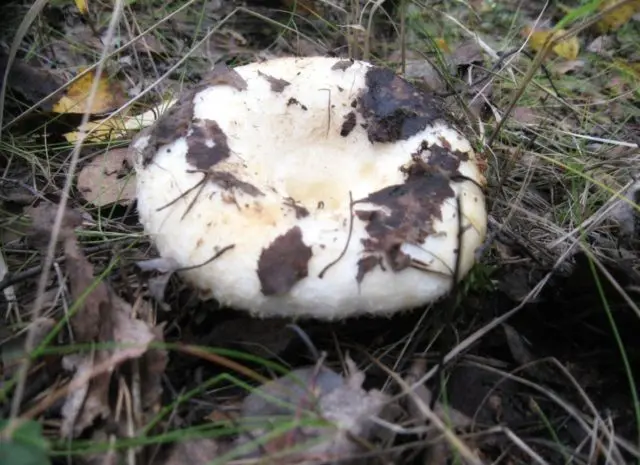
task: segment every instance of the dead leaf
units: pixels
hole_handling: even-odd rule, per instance
[[[237,445],[249,447],[249,442],[270,433],[273,438],[260,449],[249,452],[248,457],[257,457],[262,452],[284,454],[285,458],[279,456],[278,463],[310,460],[320,458],[345,458],[362,451],[360,444],[351,440],[352,436],[369,440],[375,433],[375,424],[370,418],[381,413],[389,397],[374,389],[367,392],[361,387],[366,377],[347,356],[348,375],[344,377],[325,367],[308,367],[297,369],[282,377],[264,384],[245,398],[239,423],[247,429],[238,436]],[[328,421],[331,427],[307,426],[284,431],[280,436],[273,436],[273,428],[277,426],[278,417],[285,420],[303,415],[304,411]],[[304,448],[297,451],[291,450],[303,444]]]
[[[446,84],[437,71],[427,60],[407,60],[405,64],[405,77],[415,81],[422,87],[434,92],[443,92],[446,88]]]
[[[152,259],[139,261],[135,263],[143,272],[158,272],[158,276],[153,276],[148,279],[147,284],[149,294],[160,306],[164,311],[169,311],[171,308],[165,301],[164,297],[167,285],[175,271],[179,270],[179,265],[174,259],[161,257]]]
[[[571,60],[567,61],[563,61],[558,63],[554,63],[552,70],[554,74],[559,75],[565,75],[573,72],[584,67],[585,63],[583,60]]]
[[[129,150],[125,148],[110,149],[105,153],[96,157],[88,164],[83,167],[78,176],[77,187],[87,202],[97,206],[103,206],[118,203],[122,205],[129,205],[136,195],[135,174],[129,165]]]
[[[484,61],[483,51],[482,49],[475,40],[468,40],[461,43],[454,51],[451,58],[452,63],[457,67],[467,67],[472,64],[482,65]]]
[[[418,54],[408,49],[405,56],[404,77],[413,81],[421,87],[425,88],[433,92],[442,92],[446,90],[446,84],[434,66]],[[395,63],[402,63],[402,54],[398,51],[394,51],[389,57],[389,61]],[[402,66],[398,65],[397,72],[402,73]]]
[[[593,40],[587,47],[587,51],[603,56],[611,57],[613,54],[612,48],[613,48],[615,44],[615,40],[612,36],[602,35]]]
[[[39,108],[44,111],[50,111],[52,107],[54,100],[59,98],[63,92],[62,88],[65,82],[63,75],[58,71],[35,66],[29,63],[19,59],[15,59],[11,67],[7,83],[8,87],[22,96],[28,104],[34,104],[39,102],[46,98],[41,104]],[[8,56],[4,51],[0,50],[0,84],[2,83],[8,60]]]
[[[533,355],[526,343],[524,338],[511,326],[505,323],[502,324],[502,325],[509,348],[512,356],[516,362],[522,365],[526,365],[531,364],[535,360]]]
[[[53,106],[52,111],[58,113],[84,113],[88,110],[92,114],[106,113],[115,109],[127,102],[126,97],[120,85],[112,81],[102,72],[95,97],[90,108],[87,107],[87,102],[95,77],[95,72],[92,70],[85,74],[74,82],[68,87],[64,96]]]
[[[71,316],[70,321],[74,339],[77,343],[85,343],[97,341],[102,329],[110,322],[108,311],[112,304],[110,293],[105,283],[101,282],[94,287],[94,268],[84,256],[75,240],[65,240],[65,254],[72,298],[76,305],[84,298],[77,311]],[[86,290],[95,287],[85,296]]]
[[[30,242],[39,247],[46,247],[49,241],[57,213],[58,205],[47,202],[43,202],[35,207],[31,207],[25,208],[25,213],[31,217],[32,221],[29,237]],[[63,214],[58,240],[63,241],[70,237],[75,239],[74,233],[75,229],[79,227],[86,221],[91,220],[90,216],[78,211],[67,208]]]
[[[137,51],[147,53],[145,52],[149,52],[158,55],[166,53],[166,49],[162,43],[155,35],[151,34],[147,34],[139,39],[133,44],[133,48]]]
[[[98,418],[106,418],[111,412],[109,393],[111,375],[114,369],[131,359],[143,357],[151,342],[158,339],[158,333],[147,323],[135,317],[132,306],[120,297],[103,280],[94,285],[94,268],[84,255],[78,244],[74,229],[84,217],[77,212],[70,210],[66,212],[60,236],[63,242],[73,304],[78,306],[69,319],[74,343],[114,343],[112,348],[96,350],[88,354],[65,356],[62,362],[66,369],[75,372],[71,382],[80,383],[78,388],[71,390],[62,408],[61,434],[65,437],[77,437]],[[41,233],[49,233],[57,207],[48,203],[32,210],[34,228]],[[165,366],[161,361],[150,359],[148,378],[152,383],[157,384],[157,371]],[[152,398],[156,398],[158,392],[153,392]]]
[[[160,403],[162,392],[162,376],[166,369],[169,360],[167,350],[156,348],[147,351],[142,358],[140,366],[141,388],[141,401],[143,409],[155,414],[156,408]],[[163,332],[164,328],[164,324],[152,327],[153,338],[152,343],[160,343],[164,342],[164,337]]]
[[[60,433],[63,438],[77,437],[98,418],[106,419],[111,411],[108,399],[110,373],[102,373],[89,382],[83,384],[78,388],[71,391],[67,397],[61,409],[62,420],[60,426]],[[90,356],[75,355],[63,356],[63,366],[66,371],[75,372],[71,382],[87,377],[92,372],[97,361]]]
[[[616,8],[612,11],[604,16],[596,25],[596,27],[600,33],[605,33],[617,30],[631,20],[634,15],[640,11],[640,1],[636,0],[636,1],[629,2]],[[600,2],[599,9],[601,11],[614,5],[621,2],[619,0],[604,0]]]
[[[83,378],[99,367],[103,367],[101,371],[80,389],[76,389],[68,396],[62,409],[63,419],[61,426],[61,434],[65,437],[76,437],[81,434],[99,418],[107,418],[113,410],[108,397],[111,375],[114,369],[129,360],[142,357],[157,336],[153,329],[146,323],[134,318],[132,307],[103,284],[97,285],[110,295],[97,311],[85,312],[90,315],[98,314],[102,317],[94,331],[100,336],[97,342],[114,343],[114,348],[110,350],[104,349],[96,351],[95,356],[90,355],[65,357],[67,369],[75,371],[74,378]],[[164,364],[157,364],[154,368],[164,368]],[[157,396],[154,391],[151,397]]]
[[[32,232],[50,234],[53,227],[59,206],[55,204],[47,202],[43,202],[36,206],[25,209],[25,212],[31,216],[32,220]],[[74,230],[83,224],[85,220],[90,219],[85,213],[75,210],[67,208],[63,214],[60,233],[63,238],[74,234]]]
[[[566,33],[565,29],[560,29],[556,30],[552,29],[541,29],[532,31],[528,26],[523,29],[522,33],[526,38],[530,33],[529,44],[532,49],[537,52],[541,51],[549,41]],[[573,37],[569,37],[555,44],[551,49],[556,55],[568,60],[575,60],[579,54],[580,46],[578,38],[574,36]]]
[[[531,125],[540,124],[541,118],[534,110],[528,107],[514,107],[511,113],[510,118],[515,121],[524,125]]]

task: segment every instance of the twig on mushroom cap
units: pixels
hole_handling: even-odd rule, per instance
[[[328,264],[322,269],[318,275],[319,278],[322,278],[324,274],[344,256],[348,248],[351,238],[353,230],[354,215],[353,214],[353,198],[352,193],[350,190],[349,195],[350,202],[349,205],[350,218],[349,223],[349,229],[346,242],[344,247],[337,258]]]

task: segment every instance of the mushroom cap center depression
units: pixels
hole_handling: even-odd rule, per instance
[[[255,226],[272,226],[289,216],[286,208],[282,209],[282,199],[287,198],[313,215],[316,220],[326,216],[332,221],[350,218],[350,193],[355,201],[391,185],[402,184],[407,177],[399,168],[408,161],[425,135],[387,143],[371,143],[361,125],[365,123],[357,109],[359,93],[365,85],[360,62],[345,70],[334,70],[327,66],[313,66],[301,73],[299,68],[274,63],[269,68],[270,63],[236,68],[248,85],[246,90],[239,90],[231,86],[214,85],[196,94],[194,101],[194,119],[214,121],[226,137],[230,155],[213,166],[214,170],[232,173],[239,180],[262,190],[263,196],[252,197]],[[460,138],[448,143],[457,144],[466,152],[470,145]],[[436,130],[432,132],[429,142],[438,144]],[[212,147],[217,143],[210,138],[203,145]]]
[[[350,106],[357,97],[357,92],[350,89],[354,81],[362,78],[343,72],[324,81],[320,75],[310,82],[308,73],[301,77],[287,76],[283,79],[291,83],[279,92],[272,90],[270,82],[262,76],[244,72],[243,76],[248,84],[248,91],[240,91],[228,87],[216,86],[205,90],[196,96],[194,114],[196,118],[215,120],[227,136],[232,157],[215,168],[232,172],[242,180],[256,186],[267,186],[264,198],[254,199],[269,210],[269,204],[275,203],[277,213],[281,210],[282,198],[290,198],[310,212],[316,211],[319,216],[327,215],[334,219],[349,216],[349,191],[357,199],[385,186],[402,181],[402,176],[398,169],[398,146],[394,144],[371,144],[362,128],[355,128],[346,138],[340,135],[345,118],[356,118],[356,110]],[[274,221],[282,221],[282,217],[273,218],[267,215],[265,226]],[[327,85],[337,78],[342,78],[332,86]]]
[[[428,282],[419,270],[404,269],[402,279],[385,265],[385,273],[368,273],[378,266],[375,260],[361,264],[368,255],[363,242],[372,239],[360,211],[389,211],[389,205],[362,202],[352,206],[349,200],[360,201],[391,186],[403,186],[407,180],[406,168],[425,144],[430,148],[422,154],[428,158],[434,149],[462,175],[481,180],[469,143],[446,123],[436,118],[426,129],[404,138],[385,142],[370,142],[360,107],[362,93],[368,91],[365,79],[369,65],[359,62],[338,69],[328,60],[288,60],[284,59],[235,68],[243,85],[217,83],[200,89],[186,103],[191,121],[189,130],[161,146],[139,177],[139,210],[147,231],[155,237],[160,254],[174,257],[183,267],[202,263],[227,244],[236,247],[205,267],[210,271],[193,270],[184,274],[197,287],[214,293],[217,299],[265,313],[318,312],[329,318],[341,312],[386,312],[424,302],[427,295],[443,293],[448,279],[444,276]],[[400,220],[410,229],[425,218],[424,230],[436,229],[432,237],[419,239],[411,251],[438,272],[449,275],[457,242],[454,191],[466,195],[465,217],[471,225],[469,246],[475,246],[485,233],[483,195],[471,182],[452,186],[441,180],[432,187],[419,187]],[[205,183],[159,214],[157,210],[203,180],[203,172],[187,173],[195,169],[209,173]],[[396,297],[386,296],[380,286],[398,288],[400,278],[408,291]],[[323,279],[318,274],[341,254],[347,242],[348,250]],[[416,196],[421,196],[420,205],[433,201],[426,211],[416,212]],[[463,254],[463,275],[471,265],[469,254]],[[275,302],[264,300],[264,296],[283,295]],[[283,272],[282,278],[265,279],[266,275]],[[456,227],[436,225],[442,220]],[[469,202],[481,208],[469,211]],[[420,252],[420,242],[430,250]]]

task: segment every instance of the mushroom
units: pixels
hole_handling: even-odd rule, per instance
[[[476,248],[484,241],[487,225],[483,165],[462,133],[451,124],[438,99],[416,88],[390,70],[362,61],[323,57],[285,57],[234,67],[216,66],[205,80],[181,97],[153,125],[140,133],[132,144],[137,175],[137,205],[141,223],[161,255],[179,264],[181,277],[205,299],[215,298],[220,304],[264,316],[298,316],[329,320],[358,315],[388,315],[436,301],[452,290],[456,265],[460,279],[474,266]]]

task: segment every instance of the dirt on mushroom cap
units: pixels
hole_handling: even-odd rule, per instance
[[[235,247],[213,261],[182,274],[191,284],[225,304],[262,314],[292,314],[331,318],[362,313],[389,313],[428,302],[448,292],[458,242],[457,194],[462,198],[464,220],[462,274],[473,264],[472,250],[484,239],[486,223],[482,189],[483,177],[469,143],[446,120],[439,103],[390,72],[363,62],[325,58],[290,58],[256,63],[217,73],[217,80],[185,95],[171,119],[158,125],[134,144],[140,154],[138,166],[138,198],[141,220],[161,253],[188,267],[202,263],[229,244]],[[173,127],[173,137],[164,131]]]

